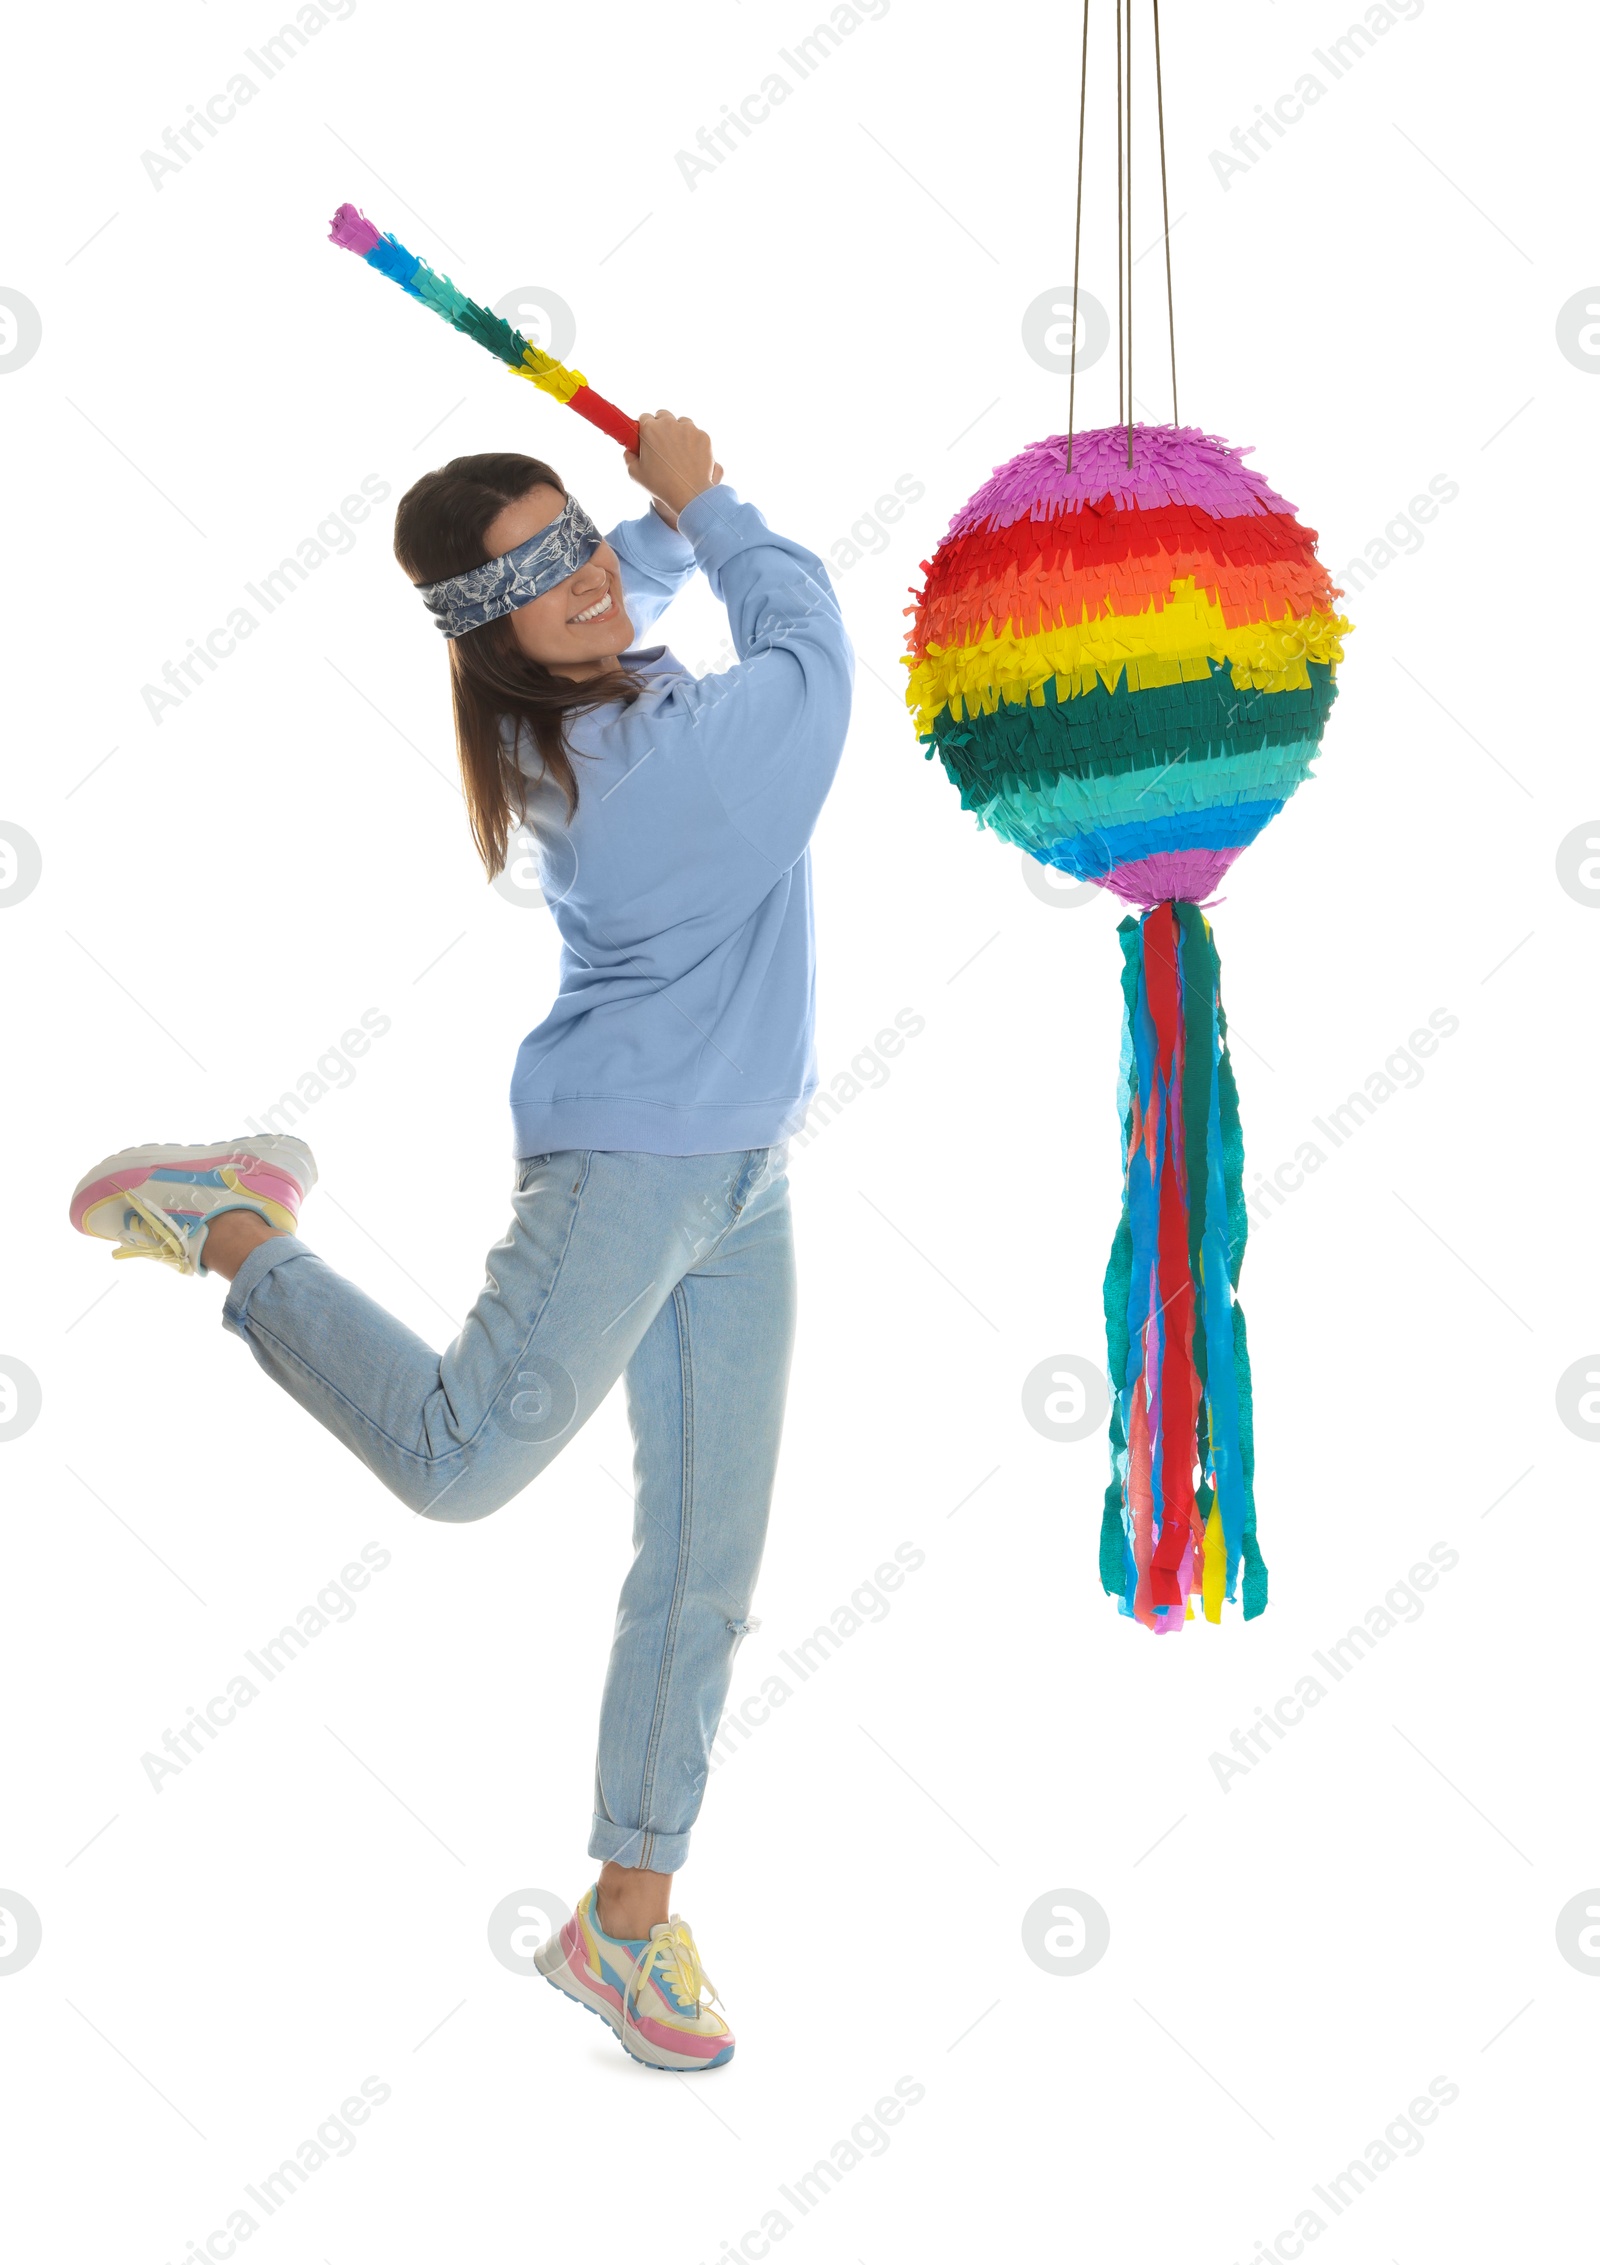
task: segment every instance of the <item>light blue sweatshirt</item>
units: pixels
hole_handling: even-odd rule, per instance
[[[517,752],[530,784],[526,822],[539,847],[543,887],[562,939],[559,992],[551,1011],[520,1047],[510,1089],[518,1158],[572,1147],[695,1155],[774,1145],[799,1127],[814,1089],[814,939],[808,843],[841,757],[850,713],[853,656],[825,567],[812,552],[770,531],[759,511],[721,484],[684,507],[676,534],[653,510],[610,531],[636,639],[699,567],[727,608],[737,665],[696,680],[663,645],[630,649],[622,662],[646,681],[639,699],[579,713],[567,726],[580,797],[570,824],[559,788],[537,776],[540,758],[524,725]]]

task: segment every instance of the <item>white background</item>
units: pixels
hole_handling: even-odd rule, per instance
[[[1255,454],[1338,569],[1442,473],[1460,494],[1362,593],[1319,774],[1236,869],[1215,914],[1253,1181],[1441,1008],[1460,1030],[1252,1236],[1246,1266],[1269,1613],[1157,1642],[1120,1617],[1095,1576],[1106,1437],[1058,1445],[1025,1420],[1022,1380],[1056,1354],[1102,1361],[1099,1282],[1117,1211],[1118,907],[1047,905],[923,760],[900,703],[901,606],[952,512],[1000,460],[1065,423],[1066,383],[1023,351],[1023,310],[1070,279],[1078,18],[1028,1],[1002,13],[893,0],[802,82],[777,59],[817,18],[778,0],[554,10],[356,5],[268,82],[243,59],[280,21],[237,0],[31,14],[12,27],[1,282],[40,311],[39,352],[5,367],[6,819],[40,845],[43,880],[0,915],[7,1049],[0,1351],[40,1379],[40,1418],[4,1445],[2,1890],[39,1911],[43,1947],[0,1983],[5,2205],[19,2255],[156,2264],[185,2257],[369,2075],[392,2097],[251,2239],[279,2265],[613,2251],[709,2265],[779,2208],[803,2260],[1008,2254],[1243,2261],[1314,2208],[1344,2262],[1566,2253],[1584,2212],[1599,1984],[1558,1952],[1556,1914],[1600,1879],[1592,1794],[1595,1446],[1558,1418],[1557,1380],[1592,1351],[1593,906],[1558,883],[1558,845],[1596,815],[1581,549],[1597,374],[1558,350],[1557,312],[1594,278],[1585,220],[1593,65],[1572,27],[1429,0],[1337,80],[1313,61],[1351,14],[1294,0],[1170,10],[1163,22],[1181,409]],[[324,241],[347,197],[483,300],[536,285],[576,312],[575,363],[618,402],[697,416],[742,494],[825,555],[907,473],[926,495],[837,585],[861,660],[850,748],[815,843],[824,1078],[908,1008],[927,1028],[793,1163],[804,1303],[784,1462],[739,1703],[902,1542],[926,1563],[714,1776],[680,1891],[741,2040],[725,2075],[661,2082],[487,1947],[488,1912],[516,1889],[583,1890],[593,1727],[629,1517],[620,1395],[525,1499],[465,1530],[416,1521],[264,1379],[218,1325],[221,1285],[121,1266],[65,1226],[70,1186],[107,1149],[237,1132],[374,1008],[393,1028],[303,1122],[324,1176],[304,1228],[329,1259],[442,1344],[507,1216],[509,1065],[553,987],[554,929],[484,886],[453,781],[444,658],[387,552],[393,498],[445,454],[511,446],[551,455],[602,525],[634,508],[618,452]],[[368,1542],[393,1556],[359,1603],[159,1794],[140,1762]],[[392,500],[159,725],[140,695],[370,473]],[[1296,1729],[1224,1788],[1211,1759],[1438,1543],[1460,1561]],[[1109,12],[1096,0],[1084,287],[1111,299]],[[1110,1950],[1077,1976],[1029,1959],[1022,1914],[1053,1889],[1091,1895],[1110,1917]],[[1438,2077],[1460,2096],[1338,2217],[1313,2196]],[[779,2196],[903,2077],[925,2094],[803,2218]],[[792,96],[691,189],[674,157],[777,68]],[[258,95],[157,188],[140,157],[243,67]],[[1209,154],[1312,70],[1326,96],[1224,188]],[[1159,247],[1137,266],[1139,401],[1167,415]],[[717,666],[722,625],[702,587],[666,631],[693,666]],[[1159,233],[1148,104],[1141,108],[1135,248]],[[1115,416],[1113,355],[1080,379],[1081,422]]]

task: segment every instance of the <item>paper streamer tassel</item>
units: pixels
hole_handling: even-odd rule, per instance
[[[1198,905],[1166,901],[1122,922],[1124,1016],[1120,1092],[1125,1167],[1123,1208],[1103,1286],[1113,1398],[1111,1425],[1112,1471],[1102,1516],[1101,1582],[1124,1612],[1158,1633],[1175,1632],[1192,1616],[1197,1593],[1206,1619],[1218,1622],[1224,1601],[1241,1597],[1246,1620],[1266,1607],[1268,1575],[1256,1541],[1250,1370],[1244,1318],[1236,1293],[1246,1236],[1242,1143],[1212,929]]]

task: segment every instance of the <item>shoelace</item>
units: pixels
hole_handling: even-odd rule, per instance
[[[145,1201],[137,1192],[129,1191],[124,1199],[136,1216],[135,1226],[141,1223],[150,1240],[136,1239],[129,1231],[130,1223],[125,1221],[123,1232],[128,1238],[115,1249],[113,1255],[118,1260],[143,1256],[182,1266],[187,1256],[187,1241],[181,1229],[158,1207]]]
[[[114,1258],[150,1257],[176,1265],[183,1271],[193,1271],[189,1257],[190,1245],[187,1233],[168,1213],[136,1191],[125,1191],[125,1200],[144,1228],[144,1236],[130,1235],[125,1220],[124,1233],[127,1239],[113,1251]],[[240,1175],[235,1168],[224,1166],[221,1171],[222,1180],[229,1191],[238,1192]]]
[[[623,2040],[630,2025],[637,2026],[637,1999],[659,1967],[677,1997],[699,2014],[702,1998],[708,1992],[713,2005],[723,2003],[703,1969],[694,1940],[685,1921],[673,1919],[662,1934],[648,1942],[634,1966],[623,1993]]]

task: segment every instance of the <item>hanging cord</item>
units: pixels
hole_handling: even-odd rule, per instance
[[[1071,357],[1069,384],[1069,418],[1067,470],[1072,470],[1075,421],[1075,385],[1076,351],[1079,315],[1079,287],[1087,63],[1087,44],[1089,0],[1084,0],[1080,78],[1080,109],[1077,188],[1075,222]]]
[[[1123,420],[1125,401],[1124,371],[1123,224],[1123,171],[1122,0],[1114,0],[1116,23],[1116,162],[1117,250],[1118,422]]]
[[[1129,472],[1133,467],[1133,0],[1129,0],[1129,83],[1129,132],[1126,136],[1126,145],[1129,149],[1129,222],[1126,226],[1126,240],[1129,244]],[[1117,242],[1122,242],[1122,227],[1117,227]]]
[[[1165,154],[1159,16],[1159,0],[1152,0],[1161,180],[1164,248],[1165,252],[1174,429],[1179,425],[1176,369],[1175,333],[1168,211],[1168,193]]]

